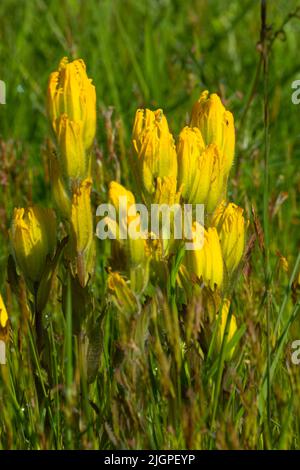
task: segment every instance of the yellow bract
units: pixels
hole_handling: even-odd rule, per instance
[[[217,349],[220,353],[225,330],[228,315],[230,306],[230,302],[228,299],[224,299],[221,312],[221,317],[220,322],[218,326],[217,339]],[[226,344],[230,342],[234,335],[237,330],[237,326],[236,319],[234,315],[232,315],[230,321],[230,322]],[[225,357],[228,361],[232,356],[235,348],[231,348],[227,353]],[[217,318],[218,320],[218,315]]]
[[[60,150],[60,154],[62,158],[62,164],[65,175],[70,178],[84,178],[87,172],[88,163],[83,144],[82,135],[82,121],[77,122],[75,121],[71,121],[66,114],[62,114],[57,120],[56,128],[57,132],[57,139]]]
[[[92,182],[91,178],[87,178],[76,188],[74,189],[73,194],[71,210],[71,224],[77,253],[84,253],[90,246],[93,239],[93,222],[91,204],[90,198]]]
[[[2,297],[0,293],[0,339],[1,337],[1,329],[5,329],[7,325],[8,320],[8,316],[6,308]]]
[[[108,217],[107,222],[110,227],[112,226],[118,240],[120,239],[120,229],[122,229],[124,236],[126,233],[127,243],[125,247],[129,253],[129,264],[133,267],[141,265],[145,260],[145,240],[140,235],[141,225],[140,220],[140,216],[137,212],[135,206],[135,199],[133,194],[117,182],[114,181],[110,183],[108,195],[109,195],[109,200],[114,206],[116,210],[116,214],[118,217],[118,222],[113,227],[113,222]],[[133,227],[137,233],[138,237],[132,237],[130,231],[130,226],[133,225]]]
[[[75,121],[82,124],[82,135],[84,148],[89,149],[92,145],[96,129],[96,95],[95,88],[92,84],[92,80],[88,78],[84,61],[79,59],[69,63],[66,57],[60,61],[58,69],[50,75],[48,87],[48,112],[54,131],[57,132],[57,121],[61,115],[66,114],[71,121]]]
[[[56,206],[64,217],[68,219],[70,215],[71,209],[71,200],[69,195],[65,187],[63,179],[60,170],[59,163],[57,159],[54,155],[50,155],[50,175],[52,187],[52,192]]]
[[[177,150],[178,154],[178,181],[182,186],[182,193],[186,202],[193,204],[204,204],[206,212],[212,213],[222,197],[224,190],[224,169],[219,149],[216,144],[210,144],[205,148],[200,131],[196,128],[185,127],[182,131],[179,137],[179,141]]]
[[[198,127],[200,130],[206,145],[213,143],[218,145],[223,161],[225,173],[228,175],[234,159],[235,139],[234,119],[232,113],[226,110],[217,94],[211,94],[210,96],[208,91],[204,91],[201,95],[199,99],[195,104],[192,111],[190,127]]]
[[[193,235],[194,249],[190,250],[186,250],[184,261],[184,263],[189,273],[194,273],[198,278],[202,280],[204,284],[212,289],[216,287],[220,289],[222,287],[223,279],[223,259],[218,234],[215,228],[204,229],[201,225],[195,222],[193,226]],[[203,235],[203,245],[201,241]]]
[[[245,221],[243,215],[243,209],[233,203],[227,204],[223,201],[216,210],[211,224],[216,227],[218,231],[220,239],[224,261],[227,269],[229,273],[235,270],[240,262],[243,254],[245,242]]]
[[[167,204],[171,206],[178,203],[180,199],[181,191],[177,191],[177,183],[175,179],[171,177],[166,177],[162,178],[158,177],[157,180],[156,188],[153,202],[156,204]]]
[[[9,337],[8,318],[8,316],[5,305],[2,298],[1,293],[0,296],[0,365],[2,365],[6,364],[6,343]]]
[[[195,181],[198,176],[200,155],[201,155],[205,148],[203,138],[199,129],[186,126],[180,133],[177,147],[178,161],[178,181],[179,185],[182,185],[182,193],[185,200],[190,201]]]
[[[135,204],[135,199],[133,194],[120,184],[114,181],[112,181],[109,186],[108,196],[110,202],[114,205],[117,214],[119,214],[119,210],[123,211],[127,215],[128,209]],[[135,212],[133,206],[132,211]]]
[[[54,212],[50,209],[34,206],[26,209],[22,208],[14,210],[12,226],[10,236],[15,257],[18,265],[26,279],[35,282],[40,281],[45,266],[47,255],[52,256],[56,245],[56,220]]]
[[[94,267],[94,261],[95,249],[93,229],[93,217],[90,197],[91,193],[92,181],[89,177],[81,182],[78,186],[73,188],[70,222],[71,228],[69,254],[72,260],[73,272],[77,274],[80,285],[84,287],[93,271]]]
[[[133,131],[133,144],[138,157],[138,172],[140,176],[144,190],[150,195],[155,192],[157,178],[169,177],[176,180],[177,176],[177,159],[175,146],[173,137],[169,130],[167,120],[163,113],[160,109],[153,112],[147,109],[143,110],[139,109],[136,113]]]

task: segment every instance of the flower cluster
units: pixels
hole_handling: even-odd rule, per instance
[[[93,271],[94,261],[93,221],[90,197],[92,185],[91,170],[91,148],[94,140],[96,129],[96,94],[94,85],[87,75],[84,62],[80,59],[69,63],[67,58],[63,58],[60,63],[58,69],[50,75],[48,87],[48,99],[47,106],[50,122],[55,135],[58,152],[57,157],[52,154],[51,172],[53,187],[53,195],[58,208],[69,223],[69,239],[68,255],[70,259],[73,275],[78,277],[81,286],[84,287]]]
[[[224,106],[218,96],[204,91],[193,107],[189,126],[183,128],[176,143],[169,128],[167,120],[162,110],[137,109],[132,135],[136,195],[114,180],[109,184],[108,200],[118,215],[118,221],[106,217],[108,228],[114,234],[108,276],[107,288],[117,308],[133,312],[138,310],[143,297],[151,284],[167,282],[173,274],[172,261],[183,251],[175,275],[176,289],[182,290],[187,305],[199,295],[207,307],[208,317],[218,324],[217,346],[221,344],[226,326],[228,339],[232,338],[237,327],[234,315],[230,315],[230,301],[228,288],[240,264],[244,249],[245,237],[245,222],[242,208],[226,200],[228,176],[234,159],[235,135],[233,116]],[[34,299],[36,312],[42,312],[49,297],[51,283],[63,246],[65,266],[72,274],[74,296],[81,289],[85,291],[95,266],[95,242],[91,202],[92,178],[91,153],[96,130],[96,92],[82,60],[69,61],[63,57],[57,70],[49,78],[47,108],[55,143],[49,147],[51,190],[67,236],[64,243],[57,243],[57,225],[55,211],[36,206],[15,209],[10,233],[15,261]],[[203,223],[197,221],[192,224],[190,238],[193,249],[185,251],[183,242],[171,231],[169,238],[164,237],[164,226],[157,237],[153,237],[148,227],[144,229],[140,212],[135,204],[138,197],[148,207],[159,204],[167,206],[204,205],[206,214]],[[121,236],[130,222],[144,234],[140,237]],[[1,335],[7,323],[6,311],[1,303]],[[197,245],[200,234],[203,238],[203,245]],[[73,298],[74,312],[78,303]],[[209,307],[211,297],[214,309]]]
[[[64,268],[70,271],[73,284],[83,289],[87,286],[88,281],[94,270],[95,248],[91,196],[92,183],[91,170],[91,153],[96,130],[96,97],[95,88],[86,73],[85,63],[81,60],[70,62],[64,57],[60,62],[58,69],[49,76],[47,107],[51,128],[53,132],[55,145],[49,143],[49,163],[52,195],[58,212],[62,217],[65,236],[62,241],[58,243],[58,233],[61,228],[54,210],[37,206],[15,209],[10,233],[13,255],[18,270],[24,277],[31,301],[37,332],[38,342],[42,346],[41,337],[42,313],[49,298],[54,277],[64,247]]]
[[[223,105],[218,95],[204,91],[193,107],[189,126],[184,127],[181,131],[176,145],[169,128],[167,120],[161,109],[154,111],[141,109],[137,110],[133,127],[132,138],[135,160],[136,185],[144,202],[148,205],[157,203],[164,204],[204,204],[206,216],[204,226],[195,221],[192,228],[192,240],[195,249],[186,251],[178,274],[178,283],[182,287],[186,286],[187,302],[195,295],[195,290],[189,287],[194,284],[210,291],[216,300],[216,308],[213,316],[216,321],[220,310],[218,345],[223,334],[231,303],[226,297],[227,288],[239,265],[244,251],[245,235],[245,222],[242,208],[226,200],[228,176],[234,159],[235,140],[234,117]],[[181,246],[173,240],[167,243],[161,238],[154,247],[146,240],[140,240],[138,247],[130,237],[126,242],[129,260],[135,258],[135,251],[139,253],[138,260],[145,267],[145,260],[150,260],[150,266],[165,256],[171,258]],[[128,192],[125,188],[113,182],[110,187],[110,197],[116,207],[118,198]],[[236,319],[232,314],[229,326],[229,340],[236,330]],[[197,247],[196,240],[201,232],[203,236],[203,246]],[[134,203],[135,197],[130,193],[129,202]],[[156,271],[162,269],[161,265],[156,267]],[[137,292],[132,283],[131,288]]]

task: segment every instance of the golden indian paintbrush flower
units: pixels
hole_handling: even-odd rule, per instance
[[[203,138],[199,129],[185,126],[180,133],[177,147],[178,161],[178,184],[182,186],[182,192],[184,199],[188,201],[191,197],[192,192],[194,192],[195,178],[198,180],[200,175],[198,174],[199,170],[199,164],[200,156],[205,148],[205,144]]]
[[[230,302],[228,299],[224,299],[223,304],[221,310],[221,317],[219,321],[217,334],[216,339],[216,344],[218,353],[220,353],[226,325],[228,314],[229,314]],[[232,314],[230,321],[228,332],[227,340],[225,346],[230,342],[234,335],[237,330],[237,324],[235,316]],[[225,359],[229,360],[232,356],[234,352],[234,347],[231,347],[229,351],[228,350],[225,356]],[[218,315],[217,318],[218,321]]]
[[[199,128],[203,137],[205,144],[208,145],[212,143],[218,145],[223,161],[225,174],[228,175],[234,159],[235,139],[234,119],[232,113],[226,110],[219,97],[217,94],[211,94],[210,96],[208,91],[204,91],[201,95],[199,99],[195,104],[192,111],[190,126]]]
[[[130,287],[135,292],[142,292],[147,285],[149,270],[149,259],[146,255],[147,226],[145,230],[141,223],[141,217],[136,208],[134,195],[129,191],[117,182],[113,181],[109,187],[109,200],[115,208],[118,221],[115,225],[108,219],[107,225],[114,228],[118,246],[125,254],[122,265],[123,270],[125,266],[129,269]]]
[[[220,289],[223,282],[223,261],[220,243],[217,231],[215,228],[210,228],[206,229],[196,222],[193,225],[193,237],[194,249],[186,250],[183,264],[189,273],[192,273],[202,280],[202,282],[213,290],[216,286]],[[203,243],[201,243],[201,239],[203,236]]]
[[[179,203],[181,193],[181,189],[177,192],[177,182],[174,178],[170,177],[166,177],[162,178],[158,177],[157,180],[156,188],[153,202],[156,204],[167,204],[171,206]]]
[[[226,204],[224,201],[217,207],[212,220],[212,225],[216,227],[218,231],[225,265],[229,274],[235,270],[240,262],[243,254],[245,242],[245,222],[242,208],[233,203]]]
[[[87,77],[85,64],[82,59],[78,59],[71,62],[70,63],[66,57],[61,60],[57,71],[51,73],[49,80],[48,87],[47,105],[49,117],[55,132],[57,132],[60,116],[66,114],[70,121],[81,123],[82,129],[82,139],[84,148],[87,150],[91,147],[95,136],[96,126],[96,93],[92,80]]]
[[[185,127],[180,134],[177,148],[178,160],[178,182],[182,187],[182,195],[187,203],[196,204],[204,204],[206,212],[212,213],[216,207],[223,195],[224,189],[224,169],[219,149],[216,144],[211,144],[205,147],[200,131],[196,128]]]
[[[49,163],[51,184],[52,192],[55,203],[59,211],[60,211],[64,218],[68,219],[70,215],[71,211],[71,199],[66,189],[62,175],[60,170],[60,166],[58,160],[54,154],[50,153]]]
[[[114,181],[110,183],[108,195],[109,195],[109,201],[112,203],[116,210],[116,214],[118,218],[118,222],[116,225],[116,237],[119,241],[123,242],[123,246],[129,251],[128,256],[130,265],[133,269],[144,264],[145,260],[145,239],[148,234],[142,234],[141,220],[140,216],[136,210],[134,195],[129,191],[117,182]],[[120,230],[122,230],[122,237],[120,237]],[[125,238],[127,239],[125,243]]]
[[[2,297],[0,293],[0,339],[4,340],[8,337],[7,336],[8,316],[6,308]]]
[[[57,139],[60,150],[63,172],[69,178],[84,178],[88,172],[88,159],[83,145],[82,136],[82,121],[72,121],[69,119],[67,114],[62,114],[57,121]]]
[[[72,259],[76,261],[76,270],[80,284],[84,287],[86,284],[90,275],[92,274],[94,261],[94,243],[93,220],[90,195],[91,195],[92,180],[89,177],[73,188],[70,222],[71,226],[70,254]]]
[[[130,207],[135,205],[135,199],[133,193],[120,184],[112,180],[109,185],[108,197],[110,202],[112,203],[116,210],[117,214],[119,214],[119,210],[123,211],[127,217],[127,213]],[[135,212],[133,206],[132,210]]]
[[[6,365],[6,346],[5,344],[8,338],[8,316],[5,305],[2,298],[1,293],[0,295],[0,364],[4,365],[5,363]]]
[[[115,225],[116,232],[115,235],[118,240],[128,238],[128,226],[130,222],[136,218],[137,214],[135,208],[135,199],[133,193],[120,184],[114,181],[112,181],[109,186],[108,194],[109,202],[114,206],[118,220],[118,221]],[[109,226],[113,228],[113,224],[110,221]]]
[[[154,111],[138,109],[136,113],[132,137],[133,143],[138,159],[138,171],[146,194],[152,195],[155,191],[157,178],[169,177],[176,180],[177,176],[177,159],[175,146],[173,137],[169,130],[167,120],[161,109]]]
[[[25,279],[34,283],[40,281],[46,264],[46,260],[48,256],[52,257],[56,246],[56,218],[53,210],[36,206],[25,208],[18,208],[14,210],[12,226],[10,232],[10,236],[14,254],[17,264],[24,275]]]

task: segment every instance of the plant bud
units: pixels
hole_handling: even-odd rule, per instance
[[[226,110],[219,97],[217,94],[211,94],[210,96],[208,91],[204,91],[201,95],[199,99],[195,104],[192,111],[190,127],[196,127],[200,130],[206,145],[215,144],[219,147],[222,158],[225,174],[228,175],[234,159],[235,141],[234,119],[232,113]]]
[[[53,256],[56,244],[56,219],[53,210],[34,206],[24,209],[22,208],[14,210],[13,220],[10,234],[13,250],[16,261],[26,280],[34,283],[39,282],[45,268],[47,256]]]
[[[216,227],[218,231],[221,244],[224,261],[228,272],[230,274],[237,268],[243,255],[245,243],[245,222],[243,214],[243,209],[233,203],[229,203],[226,207],[226,202],[222,202],[217,208],[212,219],[212,225]]]

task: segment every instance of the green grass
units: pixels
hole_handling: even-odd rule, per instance
[[[299,291],[294,281],[299,271],[299,223],[300,156],[299,107],[291,103],[291,83],[300,77],[300,60],[297,40],[300,28],[299,18],[287,18],[300,4],[296,0],[269,2],[267,23],[272,26],[271,35],[285,27],[271,44],[268,56],[268,74],[264,73],[258,43],[260,36],[260,1],[186,0],[91,0],[87,1],[63,0],[3,0],[0,4],[0,79],[5,81],[7,90],[6,105],[0,105],[0,288],[8,308],[11,324],[11,340],[8,346],[8,364],[0,368],[0,449],[122,448],[283,449],[300,449],[300,367],[291,363],[291,342],[300,338]],[[236,350],[230,362],[225,360],[225,347],[217,358],[210,347],[206,354],[195,327],[197,305],[182,306],[175,281],[180,259],[174,260],[169,273],[161,272],[160,284],[147,291],[148,297],[139,300],[140,314],[130,318],[116,307],[105,288],[110,251],[109,244],[97,241],[96,274],[88,294],[77,290],[75,302],[72,284],[61,267],[44,314],[44,330],[47,346],[42,361],[39,356],[24,284],[20,279],[17,290],[7,282],[6,270],[10,248],[8,233],[13,209],[34,202],[51,205],[51,190],[45,154],[45,143],[50,134],[45,108],[45,97],[48,77],[64,55],[83,58],[97,91],[98,127],[96,141],[93,203],[107,201],[107,185],[113,179],[119,179],[130,188],[134,187],[130,163],[131,153],[130,137],[135,111],[138,107],[163,108],[175,136],[185,124],[193,103],[204,88],[219,93],[235,117],[237,142],[235,162],[230,175],[228,198],[245,208],[249,220],[248,241],[256,233],[256,238],[244,268],[230,288],[233,292],[232,312],[237,317],[238,331],[232,341]],[[86,317],[87,336],[73,334],[79,314]],[[283,269],[280,254],[288,260],[288,273]],[[84,359],[89,336],[88,363]],[[63,314],[62,297],[67,298]],[[110,105],[113,109],[112,120],[109,116]],[[263,116],[267,106],[269,119]],[[260,226],[265,240],[259,235]]]

